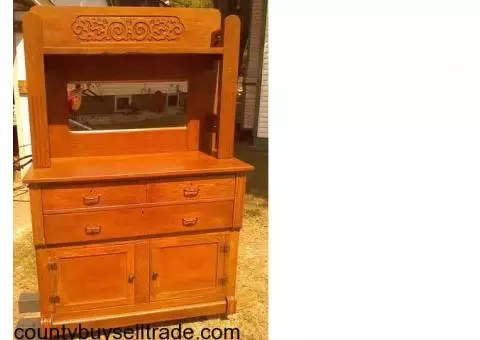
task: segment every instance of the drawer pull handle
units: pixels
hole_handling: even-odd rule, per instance
[[[92,235],[99,234],[101,231],[101,226],[89,226],[85,227],[85,233],[88,235]]]
[[[158,273],[157,272],[153,272],[152,275],[152,280],[157,280],[158,276]]]
[[[86,197],[84,195],[83,200],[84,204],[87,205],[95,205],[99,203],[100,199],[100,195],[94,195],[96,196]]]
[[[128,277],[128,283],[133,283],[135,279],[135,275],[132,273],[130,273]]]
[[[198,217],[194,217],[196,218],[189,218],[191,219],[183,218],[182,219],[183,226],[192,226],[196,225],[198,221]]]
[[[198,187],[196,188],[185,188],[184,191],[184,197],[186,197],[190,198],[198,196],[199,192],[200,191]]]

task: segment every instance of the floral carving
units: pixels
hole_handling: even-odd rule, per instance
[[[133,16],[129,17],[107,16],[78,16],[72,25],[72,30],[79,40],[87,42],[94,42],[105,41],[109,42],[126,41],[171,41],[179,39],[184,32],[185,28],[179,18],[174,16],[160,16],[145,17]]]

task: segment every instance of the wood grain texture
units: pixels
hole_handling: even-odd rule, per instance
[[[44,34],[43,36],[42,20],[36,15],[31,12],[27,12],[23,18],[24,34],[24,43],[26,62],[26,76],[29,86],[28,100],[29,112],[30,129],[32,141],[32,164],[34,168],[48,168],[50,165],[50,146],[48,136],[48,125],[45,88],[45,80],[43,50]]]
[[[164,238],[151,241],[151,301],[159,300],[216,294],[220,297],[224,294],[224,286],[219,282],[223,275],[224,262],[225,254],[221,251],[221,247],[225,241],[225,233],[209,234]]]
[[[77,157],[100,156],[142,154],[151,154],[159,152],[179,152],[187,150],[187,130],[184,128],[170,128],[162,131],[148,130],[139,131],[131,130],[121,130],[104,133],[95,132],[77,133],[70,132],[66,126],[51,125],[49,129],[50,133],[50,139],[52,143],[52,157]]]
[[[51,7],[36,6],[31,11],[43,19],[45,35],[45,42],[46,52],[57,52],[61,49],[66,53],[79,53],[79,49],[86,53],[142,53],[143,49],[150,48],[156,53],[163,49],[175,48],[179,50],[188,51],[194,48],[211,48],[211,34],[220,28],[220,12],[215,9],[155,8],[129,7]],[[91,28],[96,26],[97,30]]]
[[[160,55],[169,55],[173,54],[184,55],[210,55],[220,57],[223,53],[223,47],[201,47],[195,48],[173,47],[162,47],[160,50],[158,47],[149,45],[135,46],[114,46],[106,48],[107,47],[82,47],[84,46],[76,47],[45,47],[44,50],[45,55],[90,55],[88,56],[97,55],[103,55],[107,53],[110,55],[130,55],[134,53],[138,55],[144,54],[147,55],[153,54]]]
[[[226,175],[221,176],[209,176],[166,179],[147,182],[147,200],[150,202],[191,202],[200,201],[206,199],[233,199],[235,191],[235,177]]]
[[[235,229],[239,229],[243,226],[244,204],[244,198],[246,187],[246,177],[245,173],[238,173],[236,177],[235,186],[235,202],[234,209],[233,226]]]
[[[57,322],[65,320],[69,320],[87,318],[101,319],[107,317],[124,315],[141,314],[146,313],[149,311],[157,311],[191,305],[216,303],[225,300],[223,296],[220,299],[216,293],[212,295],[200,295],[183,298],[159,300],[160,301],[151,301],[144,303],[136,303],[132,305],[128,305],[111,307],[107,307],[99,309],[94,309],[89,311],[88,315],[83,311],[72,311],[55,313],[55,319]],[[148,279],[145,283],[150,287],[150,272],[148,269],[147,273]]]
[[[56,265],[55,274],[57,282],[55,294],[59,299],[55,306],[56,311],[86,310],[111,306],[130,305],[134,303],[135,289],[134,280],[130,279],[135,272],[134,267],[134,244],[126,244],[122,245],[97,245],[85,247],[73,247],[66,249],[56,249],[50,251]]]
[[[37,269],[38,291],[41,298],[40,301],[40,312],[42,316],[47,319],[54,313],[54,306],[48,302],[48,297],[54,293],[54,289],[52,279],[50,276],[50,272],[48,268],[49,256],[48,250],[44,249],[36,249],[36,265]]]
[[[148,226],[141,222],[142,218],[142,209],[124,209],[120,210],[114,210],[64,214],[44,215],[45,234],[46,244],[55,244],[117,239],[120,238],[140,236],[144,236],[148,234]]]
[[[204,175],[225,174],[248,171],[255,169],[249,164],[234,158],[224,159],[218,159],[200,152],[192,151],[190,152],[164,153],[145,155],[126,155],[98,157],[53,158],[51,167],[44,169],[30,169],[22,181],[26,183],[72,183],[109,180],[125,180],[196,175]]]
[[[213,91],[215,84],[215,61],[211,60],[209,64],[189,79],[189,91],[187,109],[187,114],[189,118],[188,127],[189,134],[188,143],[188,150],[204,150],[207,154],[211,154],[206,145],[204,135],[206,132],[206,117],[208,113],[213,111]]]
[[[126,209],[76,213],[44,215],[45,238],[46,244],[54,244],[108,240],[169,233],[190,232],[230,228],[233,214],[233,201],[221,201],[219,202],[197,203],[181,205]]]
[[[226,313],[227,315],[234,314],[236,311],[236,305],[237,305],[235,296],[227,296],[226,299],[227,306],[226,307]]]
[[[239,244],[239,231],[232,231],[227,234],[226,242],[227,242],[229,246],[229,250],[226,256],[225,267],[225,271],[228,278],[227,286],[226,291],[227,296],[235,297],[236,277],[237,263]]]
[[[156,234],[182,232],[192,232],[204,230],[225,229],[231,227],[231,219],[233,215],[233,201],[220,201],[218,202],[200,203],[155,207],[144,209],[144,215],[146,219],[145,226],[146,224],[150,234]]]
[[[219,125],[220,103],[221,103],[220,98],[220,87],[222,76],[223,57],[222,60],[216,61],[216,80],[215,87],[214,106],[214,110],[213,114],[215,117],[215,126],[212,130],[212,134],[208,137],[211,138],[213,147],[212,151],[212,155],[216,157],[218,156],[218,147]]]
[[[168,54],[164,55],[153,54],[149,55],[49,55],[45,56],[46,73],[58,71],[64,81],[136,81],[140,82],[145,81],[184,81],[197,74],[201,71],[210,68],[212,63],[217,57],[208,55],[190,56],[181,54],[177,55]]]
[[[106,183],[102,182],[71,185],[56,185],[44,186],[42,192],[43,209],[46,214],[61,211],[67,209],[99,207],[105,207],[132,204],[142,203],[146,202],[146,193],[145,182],[141,181],[139,182],[121,183]]]
[[[42,194],[42,190],[39,186],[35,185],[31,185],[29,188],[30,201],[31,219],[32,226],[33,242],[35,246],[40,246],[45,244],[45,239],[43,221],[43,213]]]
[[[117,312],[95,316],[90,316],[90,314],[83,314],[77,318],[71,318],[65,317],[61,319],[55,319],[52,324],[55,327],[69,326],[73,328],[78,327],[79,322],[86,328],[111,327],[116,327],[135,324],[139,324],[156,323],[161,321],[186,319],[201,316],[212,316],[226,313],[226,301],[223,299],[218,301],[192,304],[184,304],[180,306],[166,308],[156,309],[150,305],[144,306],[135,306],[135,310],[130,312],[121,313],[124,307],[116,308]]]
[[[135,242],[135,304],[149,303],[150,284],[149,283],[150,261],[150,240],[144,240],[146,241]]]
[[[221,72],[219,125],[218,130],[218,145],[217,158],[229,158],[233,157],[234,145],[234,134],[237,90],[238,72],[238,66],[240,31],[240,19],[236,16],[232,15],[225,18],[224,39],[224,53]]]

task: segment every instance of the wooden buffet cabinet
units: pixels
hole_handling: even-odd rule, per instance
[[[239,233],[242,223],[246,175],[254,167],[233,157],[235,108],[237,85],[238,49],[240,22],[235,15],[222,19],[218,11],[211,9],[34,7],[24,18],[24,29],[33,165],[24,179],[30,190],[33,235],[36,255],[42,326],[47,328],[76,325],[114,327],[209,315],[228,315],[236,311],[235,286]],[[183,79],[188,81],[187,121],[185,127],[81,132],[70,131],[67,86],[69,81],[167,80]]]

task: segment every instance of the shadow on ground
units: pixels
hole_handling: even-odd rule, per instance
[[[255,150],[252,145],[244,144],[237,144],[235,150],[235,157],[251,164],[255,166],[255,170],[247,174],[247,193],[262,198],[268,199],[268,152]]]

